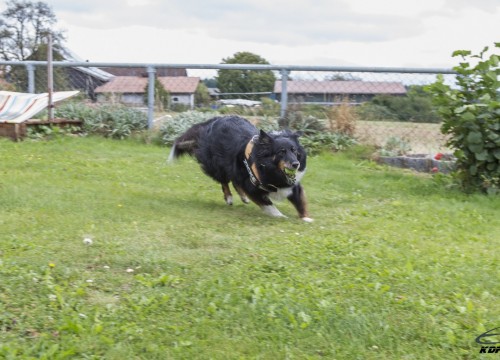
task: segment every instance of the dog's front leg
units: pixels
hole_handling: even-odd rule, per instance
[[[299,216],[303,221],[310,222],[314,221],[309,215],[307,208],[307,203],[304,191],[300,183],[295,185],[292,189],[292,193],[288,196],[288,200],[292,203],[298,212]]]
[[[282,217],[286,218],[286,216],[281,213],[273,204],[269,205],[262,205],[260,206],[264,213],[267,215],[275,217]]]
[[[258,192],[248,193],[248,195],[252,201],[258,205],[266,215],[272,216],[275,217],[282,217],[286,218],[286,216],[281,213],[275,206],[266,194],[259,191]]]
[[[241,200],[246,204],[248,204],[250,201],[245,193],[240,186],[238,186],[233,183],[233,186],[239,195]]]

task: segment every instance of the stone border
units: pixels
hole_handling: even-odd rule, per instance
[[[451,173],[455,168],[455,158],[450,154],[438,154],[434,156],[427,154],[410,154],[412,155],[394,156],[379,156],[377,160],[380,163],[395,167],[412,169],[419,172],[442,173]]]

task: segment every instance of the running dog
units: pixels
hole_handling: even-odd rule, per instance
[[[221,184],[226,203],[232,206],[233,198],[229,185],[230,181],[244,203],[249,203],[249,199],[261,207],[265,214],[276,217],[285,217],[274,205],[271,199],[276,200],[287,198],[295,207],[300,218],[308,223],[314,220],[309,217],[304,190],[300,183],[306,169],[306,152],[300,144],[298,139],[300,134],[289,130],[275,131],[267,133],[258,129],[244,118],[237,116],[220,116],[195,125],[177,138],[171,150],[169,157],[170,162],[183,155],[187,154],[195,157],[205,174]]]

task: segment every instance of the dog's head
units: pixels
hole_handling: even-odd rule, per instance
[[[268,133],[261,130],[258,137],[256,149],[257,165],[260,171],[266,173],[267,176],[280,177],[285,180],[288,185],[292,185],[299,180],[306,168],[306,152],[299,142],[300,133],[287,130],[281,131],[275,131]]]

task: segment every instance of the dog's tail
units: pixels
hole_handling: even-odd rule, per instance
[[[168,163],[172,163],[176,159],[184,155],[188,155],[193,156],[198,146],[200,134],[203,130],[206,123],[199,123],[194,125],[176,139],[171,149],[168,159]]]
[[[174,162],[178,158],[184,155],[190,155],[190,156],[194,155],[197,143],[196,139],[188,140],[183,140],[178,138],[174,143],[169,154],[167,162],[170,163]]]

